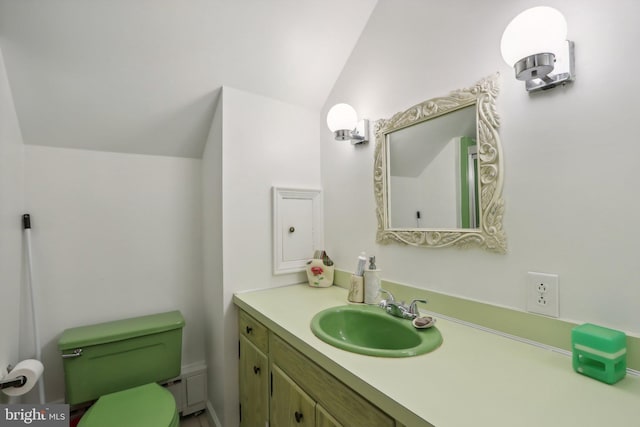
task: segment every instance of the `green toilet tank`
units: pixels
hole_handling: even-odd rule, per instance
[[[163,313],[67,329],[62,334],[58,342],[58,347],[62,354],[65,380],[66,398],[67,403],[74,404],[95,400],[106,394],[154,382],[158,382],[179,376],[181,367],[182,331],[185,324],[184,319],[179,310]]]

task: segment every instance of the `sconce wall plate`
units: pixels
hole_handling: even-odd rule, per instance
[[[359,121],[355,129],[351,131],[350,140],[352,145],[356,145],[368,142],[369,140],[369,121],[366,119],[364,119]]]

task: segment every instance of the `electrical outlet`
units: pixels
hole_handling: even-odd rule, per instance
[[[545,273],[531,272],[527,272],[527,282],[526,293],[527,297],[526,304],[526,310],[530,312],[541,314],[553,317],[559,317],[558,275]]]

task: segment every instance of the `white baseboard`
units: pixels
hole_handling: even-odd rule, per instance
[[[208,400],[206,406],[207,410],[207,414],[208,420],[210,425],[217,427],[223,427],[214,410],[212,405]]]

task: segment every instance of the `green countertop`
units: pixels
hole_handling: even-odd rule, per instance
[[[611,386],[578,374],[572,370],[570,357],[550,350],[527,344],[440,318],[437,325],[443,336],[443,346],[428,354],[402,359],[382,358],[351,353],[325,343],[313,335],[309,325],[313,316],[322,309],[347,304],[347,291],[341,287],[313,288],[304,285],[286,287],[236,294],[234,302],[325,369],[386,412],[408,426],[466,427],[477,426],[507,427],[550,426],[626,426],[637,418],[637,407],[640,402],[640,377],[628,375],[620,382]]]

